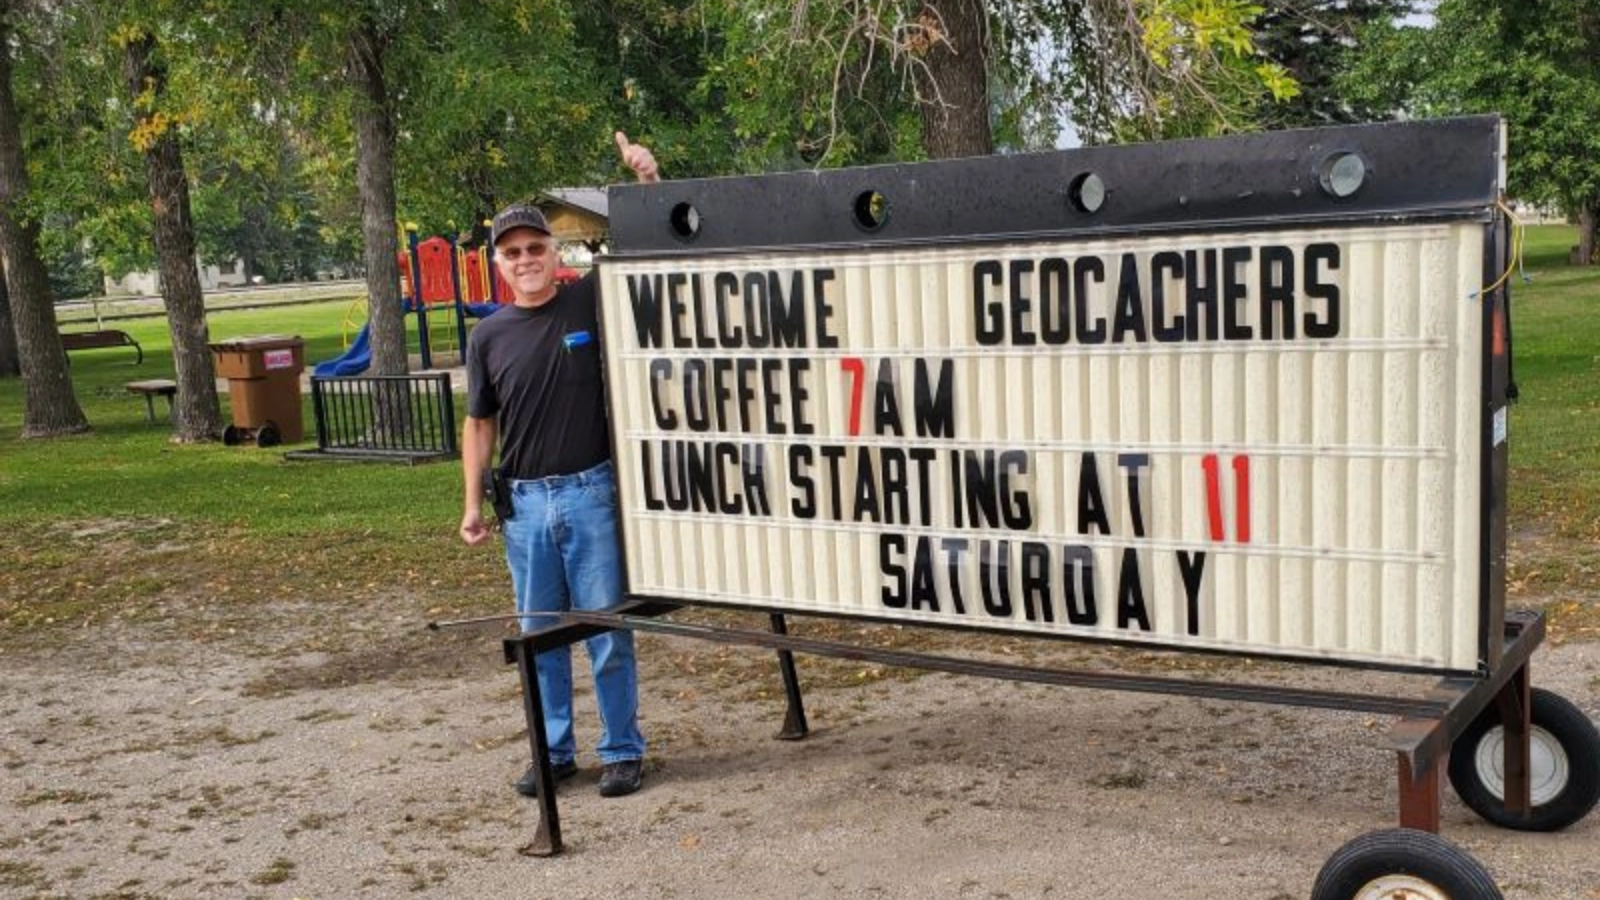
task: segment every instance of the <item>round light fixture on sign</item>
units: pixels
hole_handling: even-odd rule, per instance
[[[889,212],[887,198],[878,190],[867,190],[857,195],[853,203],[853,217],[857,225],[866,231],[876,231],[886,224]]]
[[[1320,184],[1325,193],[1337,199],[1344,199],[1354,195],[1365,183],[1368,173],[1367,164],[1358,153],[1347,151],[1340,151],[1331,154],[1324,158],[1320,166],[1319,177]]]
[[[1075,177],[1070,184],[1068,196],[1072,206],[1081,212],[1091,214],[1096,213],[1105,203],[1107,193],[1103,178],[1092,172],[1085,172]]]
[[[671,211],[669,220],[671,229],[677,237],[683,240],[692,240],[698,235],[701,225],[700,215],[693,205],[687,202],[681,202],[674,206]]]

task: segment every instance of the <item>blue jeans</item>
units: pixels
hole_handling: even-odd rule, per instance
[[[622,578],[616,514],[617,498],[613,464],[608,461],[581,473],[510,482],[515,513],[503,526],[507,556],[519,613],[607,609],[622,600]],[[634,644],[632,630],[620,629],[589,638],[585,643],[590,657],[602,727],[597,753],[603,764],[643,758],[646,746],[637,721],[638,697]],[[552,765],[574,761],[577,752],[573,731],[571,649],[564,647],[539,653],[536,662]],[[521,619],[524,631],[549,625],[553,620],[542,616]]]

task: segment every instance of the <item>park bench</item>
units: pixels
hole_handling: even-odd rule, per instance
[[[128,334],[122,330],[107,329],[83,332],[61,332],[63,349],[68,351],[126,346],[132,346],[137,353],[136,364],[142,364],[142,347]]]
[[[156,422],[153,403],[154,397],[159,396],[166,398],[169,418],[172,414],[177,385],[175,381],[168,379],[150,379],[126,383],[125,388],[130,394],[142,396],[147,404],[147,419],[152,425]]]

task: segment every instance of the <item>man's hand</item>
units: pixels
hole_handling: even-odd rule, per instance
[[[618,130],[614,136],[618,150],[623,162],[633,171],[640,183],[654,183],[659,181],[659,167],[651,151],[644,146],[631,143],[624,132]]]
[[[464,542],[469,545],[478,545],[488,540],[492,534],[492,529],[485,521],[480,510],[473,510],[464,513],[459,530],[459,534]]]

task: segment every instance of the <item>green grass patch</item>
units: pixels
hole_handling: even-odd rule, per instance
[[[292,878],[296,866],[295,862],[284,857],[277,857],[262,871],[251,876],[249,880],[253,884],[264,886],[270,886],[284,883]]]
[[[115,322],[145,346],[145,363],[135,366],[130,348],[74,352],[70,369],[77,395],[94,430],[87,436],[45,441],[19,440],[23,393],[17,379],[0,383],[0,528],[33,530],[45,523],[174,521],[212,533],[239,528],[261,537],[380,533],[411,541],[449,525],[460,506],[458,469],[450,464],[416,467],[285,463],[280,449],[171,444],[165,423],[147,423],[144,400],[125,392],[126,381],[173,375],[170,339],[164,318]],[[293,334],[305,339],[307,364],[342,353],[341,327],[347,301],[213,313],[208,319],[212,340],[259,334]],[[303,411],[308,436],[315,430],[308,397]],[[230,414],[226,390],[221,390],[225,420]]]
[[[118,619],[171,618],[180,606],[289,598],[335,601],[356,597],[439,595],[438,603],[460,603],[466,587],[494,584],[499,590],[475,593],[500,602],[505,597],[503,564],[492,550],[464,547],[455,536],[461,505],[460,465],[448,462],[421,466],[286,462],[280,447],[173,444],[166,423],[148,424],[143,400],[124,391],[126,381],[173,376],[170,339],[164,317],[107,322],[133,335],[145,348],[145,362],[135,366],[131,347],[75,352],[69,368],[77,396],[94,430],[87,435],[50,440],[20,440],[23,394],[19,379],[0,380],[0,533],[5,533],[6,563],[0,567],[0,626],[37,626]],[[349,300],[212,313],[207,317],[212,341],[257,334],[294,334],[305,339],[307,364],[341,353]],[[195,638],[227,636],[225,619],[200,633]],[[308,397],[303,413],[308,435],[315,431]],[[415,317],[408,317],[408,346],[415,350]],[[224,420],[231,417],[226,387],[221,392]]]
[[[1576,242],[1576,229],[1566,226],[1529,227],[1526,253],[1528,280],[1513,281],[1512,326],[1514,376],[1522,396],[1511,414],[1511,510],[1514,521],[1544,525],[1563,537],[1593,542],[1600,539],[1600,398],[1600,268],[1566,266],[1567,248]]]

